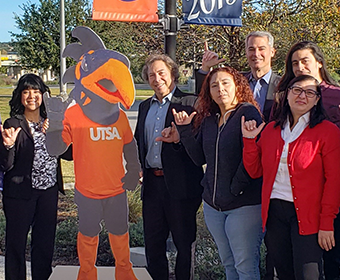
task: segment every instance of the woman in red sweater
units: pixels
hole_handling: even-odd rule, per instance
[[[256,143],[255,139],[265,125],[262,123],[258,128],[255,121],[246,121],[242,118],[242,131],[244,139],[243,159],[245,168],[252,178],[257,178],[263,176],[262,197],[262,212],[263,226],[266,230],[267,249],[273,260],[279,279],[322,279],[322,249],[329,250],[335,245],[333,223],[340,205],[340,162],[340,130],[333,124],[327,120],[323,109],[321,91],[318,81],[311,76],[303,75],[293,79],[289,84],[282,100],[280,115],[276,121],[269,123],[263,131],[260,140]]]

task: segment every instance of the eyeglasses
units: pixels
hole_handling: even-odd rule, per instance
[[[302,94],[302,92],[304,92],[307,98],[312,98],[319,95],[319,93],[318,92],[311,89],[307,89],[305,90],[302,88],[297,86],[293,86],[289,88],[293,94],[298,96]]]

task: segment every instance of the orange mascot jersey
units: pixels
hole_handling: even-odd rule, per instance
[[[64,123],[64,129],[62,133],[63,141],[68,145],[73,144],[73,153],[75,177],[75,188],[82,194],[87,197],[95,199],[101,199],[117,195],[124,192],[123,185],[121,181],[125,174],[125,170],[123,164],[123,145],[130,143],[133,139],[133,135],[126,115],[124,111],[120,109],[119,119],[112,125],[101,125],[92,121],[86,117],[78,104],[76,104],[67,109],[65,113]]]

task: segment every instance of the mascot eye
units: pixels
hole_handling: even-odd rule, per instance
[[[87,65],[85,57],[84,57],[81,63],[81,67],[86,73],[88,70],[88,65]]]

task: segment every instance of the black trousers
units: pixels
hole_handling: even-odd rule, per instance
[[[330,280],[339,279],[340,277],[340,215],[339,213],[334,221],[334,224],[335,246],[332,250],[328,251],[324,251],[323,255],[324,263],[324,270],[325,278],[326,280]]]
[[[153,280],[166,280],[169,278],[168,261],[166,255],[166,242],[170,231],[177,250],[177,255],[175,269],[176,280],[188,280],[191,276],[192,245],[196,238],[196,213],[201,203],[201,197],[190,199],[180,200],[172,198],[167,190],[163,176],[157,177],[149,170],[147,174],[143,174],[144,185],[143,194],[143,215],[144,235],[148,270]]]
[[[268,215],[268,219],[266,225],[267,229],[266,234],[266,241],[269,257],[273,258],[272,263],[276,270],[279,279],[282,280],[314,280],[323,279],[322,266],[322,250],[318,243],[318,239],[317,234],[305,235],[300,235],[299,233],[298,222],[295,208],[293,203],[277,199],[271,199]]]
[[[32,280],[47,280],[52,272],[51,264],[53,256],[57,215],[58,188],[55,186],[46,190],[33,190],[31,200],[26,200],[7,197],[3,197],[3,207],[6,219],[5,258],[5,280],[26,280],[26,270],[25,253],[27,241],[27,236],[30,228],[32,229],[31,234],[31,266]]]

